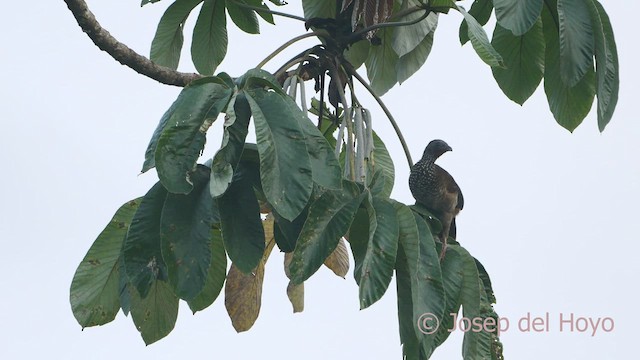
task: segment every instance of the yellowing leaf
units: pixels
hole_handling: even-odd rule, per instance
[[[341,238],[335,250],[324,260],[324,265],[330,269],[338,276],[345,278],[348,272],[350,265],[349,260],[349,256],[344,238]]]
[[[256,268],[250,274],[244,274],[232,264],[227,276],[225,287],[225,305],[233,326],[237,332],[241,332],[249,330],[253,325],[258,317],[261,305],[262,286],[264,279],[264,272],[265,264],[275,244],[273,236],[273,226],[274,222],[272,216],[267,216],[267,219],[263,220],[266,247],[262,259]]]
[[[296,313],[304,311],[304,283],[299,284],[295,284],[289,281],[287,288],[287,295],[293,307],[293,312]]]

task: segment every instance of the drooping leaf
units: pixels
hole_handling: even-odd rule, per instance
[[[263,231],[265,235],[263,242],[264,254],[262,254],[258,264],[251,272],[246,272],[240,271],[233,263],[228,273],[225,287],[225,306],[234,328],[238,332],[248,331],[253,325],[258,317],[261,305],[261,299],[265,264],[275,244],[273,237],[273,220],[265,220]]]
[[[458,253],[462,261],[463,279],[460,296],[464,317],[470,319],[481,318],[481,292],[479,276],[475,261],[471,255],[463,248],[456,245],[451,245],[452,249]],[[490,358],[490,353],[480,342],[481,335],[478,332],[470,331],[465,332],[463,347],[463,359]]]
[[[312,178],[315,183],[327,189],[339,189],[341,186],[341,170],[340,165],[333,149],[320,131],[298,107],[293,100],[286,99],[285,101],[288,105],[289,111],[297,120],[307,141],[305,141],[312,171]]]
[[[234,180],[227,191],[217,200],[220,211],[222,234],[226,251],[233,264],[244,273],[250,273],[259,264],[264,252],[264,240],[265,236],[260,216],[260,207],[254,191],[254,187],[258,181],[258,171],[257,166],[241,161],[234,175]]]
[[[496,299],[493,290],[491,281],[488,273],[480,261],[474,258],[479,276],[483,286],[487,301],[490,305],[496,303]]]
[[[355,244],[356,238],[350,239],[355,262],[354,275],[359,285],[360,309],[367,308],[381,298],[387,289],[392,277],[398,246],[398,223],[395,209],[391,203],[384,199],[373,197],[372,201],[373,213],[368,213],[369,217],[375,217],[376,228],[369,227],[369,233],[365,244]]]
[[[240,90],[248,90],[256,88],[266,88],[284,96],[286,95],[282,88],[273,74],[261,69],[254,68],[249,70],[244,74],[236,79],[235,82]]]
[[[148,146],[142,171],[145,172],[153,166],[157,167],[159,179],[170,192],[186,194],[190,192],[193,186],[190,177],[206,141],[206,132],[218,115],[228,102],[233,91],[226,86],[223,80],[217,77],[211,77],[196,81],[185,87],[169,110],[164,114]]]
[[[225,0],[226,8],[231,19],[238,28],[247,33],[252,34],[256,34],[260,33],[259,25],[258,20],[256,14],[254,10],[239,6],[238,4],[248,4],[249,1],[241,0]]]
[[[131,303],[131,315],[137,329],[140,333],[146,345],[152,344],[166,336],[173,330],[177,317],[179,304],[179,300],[172,291],[170,286],[167,282],[160,280],[154,280],[150,288],[146,297],[141,296],[134,288],[130,289]]]
[[[229,186],[233,178],[234,170],[240,160],[244,147],[251,115],[251,110],[244,94],[241,93],[231,99],[227,108],[227,114],[225,118],[224,131],[221,147],[215,155],[212,162],[211,171],[210,192],[212,196],[217,198],[225,192]]]
[[[486,25],[493,11],[493,5],[492,0],[475,0],[472,5],[468,13],[475,18],[478,22],[482,26]],[[469,40],[468,31],[468,25],[466,21],[467,20],[463,20],[460,26],[459,31],[459,38],[462,45],[466,44]]]
[[[468,35],[474,49],[480,58],[488,65],[494,67],[504,67],[504,61],[500,55],[493,47],[490,42],[486,33],[482,27],[474,17],[467,13],[463,7],[456,5],[457,10],[463,15],[468,27]]]
[[[553,20],[552,15],[546,7],[542,12],[543,26],[546,46],[545,55],[544,87],[550,108],[557,122],[563,127],[572,132],[583,120],[590,111],[595,95],[595,72],[591,68],[584,76],[574,87],[570,87],[562,80],[561,73],[558,31]]]
[[[205,284],[211,259],[211,229],[218,211],[214,211],[214,201],[209,192],[208,184],[210,169],[203,165],[199,165],[193,175],[194,190],[186,195],[168,193],[162,212],[160,231],[163,258],[167,266],[169,282],[175,294],[182,299],[190,300],[200,293]]]
[[[292,305],[294,313],[302,312],[304,309],[304,283],[296,284],[290,280],[287,286],[286,292],[289,299]],[[284,268],[286,276],[290,279],[291,276],[289,270],[289,266],[293,257],[293,253],[287,252],[284,257]]]
[[[124,265],[124,261],[123,256],[120,256],[118,260],[118,267],[119,289],[119,293],[120,307],[124,315],[127,317],[130,311],[131,304],[130,287],[131,287]]]
[[[388,197],[391,193],[394,185],[395,173],[393,160],[382,139],[373,131],[374,157],[374,168],[382,170],[382,175],[384,178],[384,191],[378,196],[383,197]]]
[[[531,27],[535,24],[540,15],[542,8],[543,0],[493,0],[493,3],[498,23],[504,28],[509,30],[516,36],[520,36],[528,32]]]
[[[583,0],[558,0],[557,5],[559,28],[560,74],[563,81],[568,87],[574,87],[589,72],[593,71],[594,40],[594,36],[589,9],[588,2]]]
[[[207,272],[207,277],[204,286],[199,294],[187,302],[193,313],[203,310],[212,304],[218,296],[223,286],[226,277],[227,265],[227,257],[224,248],[221,231],[218,228],[211,231],[211,256],[210,266]]]
[[[464,274],[462,257],[450,246],[446,250],[445,256],[441,264],[441,270],[443,282],[443,286],[445,293],[445,300],[444,315],[437,330],[434,334],[435,338],[432,349],[426,353],[429,357],[433,351],[445,341],[451,333],[448,329],[453,329],[454,325],[454,319],[450,314],[458,314],[461,304],[461,291],[463,284],[463,278]]]
[[[422,43],[426,36],[434,31],[437,25],[438,13],[430,13],[426,18],[413,25],[404,26],[400,26],[395,29],[392,34],[392,47],[398,56],[401,57],[409,53]],[[421,11],[416,11],[398,20],[405,22],[414,21],[420,18],[425,14]],[[403,7],[406,8],[414,7],[419,5],[421,1],[415,0],[403,1]]]
[[[354,69],[357,69],[364,64],[369,54],[370,50],[372,46],[370,42],[366,40],[361,40],[351,45],[344,52],[344,58],[352,65]]]
[[[433,43],[434,32],[430,32],[418,46],[404,56],[400,57],[396,65],[397,80],[401,84],[404,82],[422,67],[426,61],[431,51]]]
[[[183,29],[184,23],[192,10],[204,0],[184,0],[182,1],[176,1],[168,7],[164,14],[161,18],[153,40],[151,45],[150,58],[155,63],[175,70],[178,66],[183,42]]]
[[[349,254],[347,250],[346,244],[343,238],[340,238],[338,244],[334,250],[324,261],[324,265],[330,269],[338,276],[343,278],[347,275],[349,268]]]
[[[309,278],[323,263],[326,259],[335,249],[340,239],[347,231],[353,219],[361,201],[360,190],[353,182],[343,181],[342,190],[328,190],[321,195],[319,199],[312,203],[309,211],[309,215],[298,240],[290,267],[292,281],[299,284]]]
[[[396,65],[399,58],[392,46],[392,31],[389,29],[384,29],[377,33],[381,40],[381,44],[376,46],[372,46],[369,55],[365,61],[365,65],[367,70],[367,75],[371,86],[378,96],[382,96],[397,83]]]
[[[270,205],[285,219],[292,220],[298,216],[307,204],[313,187],[313,182],[310,158],[305,143],[305,134],[301,129],[297,118],[299,114],[292,111],[287,102],[288,96],[260,88],[254,88],[245,90],[252,112],[255,126],[258,150],[260,155],[260,172],[262,189]]]
[[[403,358],[407,360],[420,360],[420,353],[419,342],[416,333],[416,324],[414,321],[414,316],[410,272],[408,268],[407,259],[400,243],[398,255],[396,259],[395,271],[396,275],[397,303],[398,315],[400,338],[402,346]]]
[[[123,204],[116,212],[111,220],[97,238],[90,248],[75,272],[71,285],[70,294],[71,308],[76,319],[83,328],[93,326],[106,324],[114,319],[120,307],[120,281],[121,247],[132,219],[141,201],[140,197]]]
[[[144,196],[131,221],[122,250],[125,270],[131,284],[137,291],[137,295],[145,299],[150,289],[158,279],[167,280],[167,268],[162,257],[160,234],[160,225],[162,210],[167,194],[166,190],[159,181]]]
[[[198,72],[205,75],[211,75],[226,56],[228,40],[226,27],[225,0],[204,0],[204,2],[194,28],[191,47],[191,53],[193,64]]]
[[[596,88],[598,100],[598,128],[602,132],[611,119],[618,100],[619,84],[619,69],[617,48],[612,27],[608,15],[600,3],[596,0],[592,0],[588,1],[594,30],[596,70],[597,79]]]
[[[298,239],[308,215],[308,207],[306,207],[297,218],[292,221],[287,220],[274,211],[273,212],[275,219],[276,225],[274,229],[274,234],[276,243],[281,251],[288,253],[293,252],[295,248]]]
[[[515,36],[508,30],[497,24],[494,31],[492,42],[495,49],[502,54],[506,67],[502,68],[493,67],[492,70],[494,78],[506,96],[513,101],[521,105],[533,94],[543,77],[545,56],[545,45],[542,21],[540,18],[523,36]]]

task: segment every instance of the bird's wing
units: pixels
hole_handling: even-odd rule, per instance
[[[452,176],[445,170],[440,167],[441,166],[436,165],[436,172],[441,173],[436,176],[441,178],[444,183],[446,191],[449,195],[457,197],[457,202],[455,208],[459,210],[462,210],[464,203],[464,199],[460,188]]]

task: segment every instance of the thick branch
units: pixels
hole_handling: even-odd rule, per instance
[[[77,21],[82,30],[87,34],[97,47],[111,55],[115,60],[141,74],[164,84],[183,87],[202,76],[194,73],[183,73],[154,63],[147,58],[139,54],[116,39],[98,23],[95,17],[88,8],[87,3],[83,0],[64,0]]]

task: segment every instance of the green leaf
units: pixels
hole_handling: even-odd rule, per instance
[[[160,224],[162,209],[168,193],[159,181],[144,196],[131,222],[122,248],[125,270],[131,284],[142,298],[146,298],[149,291],[157,279],[166,280],[167,276],[167,269],[162,256],[160,234]]]
[[[374,165],[375,169],[380,169],[385,180],[384,191],[380,195],[380,197],[389,197],[392,191],[394,185],[395,173],[393,160],[384,143],[377,134],[373,131],[374,157]]]
[[[131,287],[124,265],[124,261],[123,256],[119,256],[118,263],[119,290],[119,294],[120,306],[124,315],[127,317],[130,311],[131,303],[130,289]],[[121,249],[119,254],[122,254]]]
[[[335,18],[336,14],[336,0],[302,0],[302,4],[304,12],[305,19],[318,18]]]
[[[249,70],[244,74],[235,80],[237,85],[240,90],[247,90],[255,88],[266,88],[274,91],[282,95],[286,95],[274,75],[262,69],[255,68]]]
[[[368,40],[362,40],[350,45],[344,52],[344,58],[356,69],[363,65],[367,58],[369,54],[370,50],[372,46]]]
[[[495,67],[504,67],[504,61],[500,55],[493,47],[490,42],[486,33],[478,21],[466,11],[463,7],[456,5],[457,10],[463,15],[468,25],[468,35],[471,41],[473,47],[476,52],[483,61],[490,66]]]
[[[544,87],[550,108],[557,122],[563,127],[572,132],[583,120],[590,111],[595,95],[595,72],[591,68],[576,86],[570,87],[563,82],[561,76],[560,55],[558,37],[558,31],[553,20],[552,15],[546,7],[542,14],[544,35],[546,44],[545,57]]]
[[[227,113],[224,124],[224,133],[220,149],[218,150],[213,159],[211,169],[210,193],[214,197],[219,197],[226,191],[232,181],[234,170],[240,160],[245,144],[246,137],[248,133],[248,127],[251,116],[251,110],[243,92],[233,96],[227,108]]]
[[[308,218],[304,225],[296,246],[290,266],[291,280],[298,285],[310,277],[322,265],[325,260],[335,249],[340,239],[347,231],[362,200],[359,187],[353,183],[345,180],[340,190],[328,190],[321,195],[319,199],[311,204]]]
[[[172,107],[163,117],[160,123],[162,129],[156,145],[153,138],[147,150],[148,157],[155,153],[155,162],[160,180],[169,192],[186,194],[190,192],[193,187],[190,177],[206,141],[206,132],[218,115],[228,102],[232,94],[232,89],[228,88],[220,78],[214,77],[199,80],[186,87],[180,94]],[[148,159],[143,170],[147,168]]]
[[[239,28],[243,31],[250,34],[256,34],[260,33],[258,20],[255,11],[250,9],[239,6],[236,4],[246,4],[249,2],[242,0],[225,0],[227,10],[231,19],[236,25]]]
[[[451,248],[459,254],[462,261],[463,279],[460,297],[463,310],[463,316],[468,319],[481,318],[481,292],[479,276],[474,258],[463,248],[452,244]],[[486,348],[481,347],[480,337],[480,333],[472,331],[465,332],[463,347],[463,359],[483,359],[490,358],[490,354]]]
[[[560,63],[560,72],[561,78],[568,87],[573,87],[589,72],[593,70],[594,41],[594,35],[587,1],[583,0],[558,0],[557,6],[559,25]]]
[[[486,297],[486,301],[490,304],[496,303],[496,299],[492,288],[492,284],[489,276],[486,270],[480,261],[474,258],[479,276],[480,280],[482,281],[482,285],[484,289],[484,294]]]
[[[250,105],[254,121],[258,149],[260,156],[260,172],[262,189],[270,205],[285,219],[292,220],[298,216],[309,200],[313,186],[312,172],[310,159],[305,142],[305,134],[301,129],[297,117],[301,115],[299,108],[296,113],[288,106],[287,99],[291,100],[287,95],[283,95],[260,88],[245,89],[247,98]]]
[[[183,0],[181,1],[176,1],[169,6],[161,18],[153,40],[151,45],[150,58],[155,63],[175,70],[178,66],[183,42],[183,25],[192,10],[204,0]]]
[[[430,32],[419,45],[406,55],[400,57],[396,65],[397,80],[401,84],[405,81],[424,65],[431,51],[433,43],[434,32]]]
[[[412,286],[409,268],[405,254],[406,252],[400,242],[395,266],[396,272],[397,306],[398,310],[398,316],[400,337],[404,355],[403,359],[410,360],[418,360],[420,355],[419,341],[416,335],[416,322],[414,322],[414,309],[412,297]]]
[[[355,262],[354,275],[359,286],[360,309],[367,308],[381,298],[387,290],[392,276],[398,248],[398,222],[395,209],[390,202],[373,196],[372,201],[373,212],[367,215],[373,217],[376,225],[374,229],[369,226],[369,235],[364,244],[354,244],[355,239],[350,239]]]
[[[377,33],[381,40],[381,44],[376,46],[372,46],[369,55],[365,61],[365,65],[367,70],[367,75],[374,92],[379,96],[383,95],[394,86],[397,82],[396,66],[399,58],[392,46],[392,31],[389,29],[383,29]]]
[[[434,31],[437,25],[438,15],[437,13],[430,13],[426,18],[413,25],[402,26],[396,27],[392,33],[392,47],[398,56],[401,57],[409,53],[422,43],[426,36]],[[405,22],[417,20],[423,16],[425,13],[419,10],[397,20]],[[420,5],[420,1],[416,0],[403,1],[403,9]]]
[[[495,49],[502,55],[505,62],[506,68],[492,68],[494,78],[506,96],[513,101],[521,105],[533,94],[541,81],[544,73],[545,45],[542,21],[540,18],[530,29],[527,33],[521,36],[515,36],[508,30],[497,24],[494,31],[492,42]]]
[[[269,23],[273,25],[275,25],[274,19],[272,14],[270,12],[262,11],[256,11],[259,16]],[[269,11],[269,7],[261,0],[244,0],[248,3],[253,6],[261,8]],[[287,4],[285,3],[280,3],[279,0],[270,1],[278,6],[281,6]]]
[[[227,191],[218,200],[221,220],[222,234],[226,251],[233,264],[242,272],[249,273],[257,266],[264,253],[265,236],[260,215],[260,207],[254,191],[254,186],[259,186],[258,170],[256,165],[241,161],[234,175],[234,180]]]
[[[596,69],[597,80],[596,89],[598,100],[598,122],[599,130],[602,132],[611,119],[618,100],[619,84],[619,69],[617,48],[612,27],[608,16],[601,4],[595,0],[588,0],[594,30]]]
[[[292,98],[284,98],[291,114],[295,116],[301,129],[306,139],[306,145],[312,171],[312,178],[315,183],[327,189],[339,189],[341,186],[341,168],[334,151],[324,136],[305,114],[300,109]]]
[[[218,228],[211,231],[211,238],[210,242],[211,250],[211,259],[209,268],[207,272],[207,277],[204,286],[199,294],[187,303],[194,314],[198,311],[203,310],[212,304],[219,295],[224,283],[226,277],[227,263],[227,258],[222,237],[222,233]]]
[[[502,27],[511,31],[515,36],[519,36],[528,32],[531,27],[535,24],[540,15],[542,8],[543,0],[493,0],[493,3],[498,23]]]
[[[120,307],[120,258],[122,244],[132,219],[141,199],[139,198],[123,204],[117,211],[111,220],[97,238],[90,248],[75,272],[71,285],[70,294],[70,300],[72,311],[77,321],[83,328],[93,326],[106,324],[114,319]]]
[[[135,289],[131,289],[131,312],[132,318],[137,329],[141,334],[146,345],[151,344],[161,339],[170,333],[174,328],[178,312],[179,300],[173,293],[168,283],[164,281],[153,281],[148,294],[146,297],[141,297]]]
[[[182,299],[189,300],[194,298],[204,287],[211,259],[211,253],[210,238],[212,225],[214,221],[214,201],[209,192],[208,185],[210,170],[205,166],[199,164],[197,170],[193,173],[194,190],[187,195],[175,194],[168,194],[162,211],[160,230],[163,258],[167,266],[169,282],[175,294]]]
[[[191,47],[191,54],[193,63],[197,71],[202,74],[211,75],[222,61],[226,55],[228,42],[226,26],[225,4],[224,0],[204,0],[204,2],[194,28]]]
[[[155,3],[161,1],[159,0],[142,0],[141,2],[141,6],[143,6],[150,3]]]
[[[287,220],[274,211],[273,214],[275,218],[274,233],[274,237],[277,245],[282,252],[289,253],[294,251],[296,244],[308,216],[308,207],[306,207],[297,218],[292,221]]]
[[[493,11],[493,5],[492,0],[475,0],[472,5],[468,13],[476,19],[482,26],[486,25]],[[468,25],[466,21],[467,20],[463,20],[459,29],[459,36],[461,44],[462,45],[466,44],[469,40],[468,31]]]

